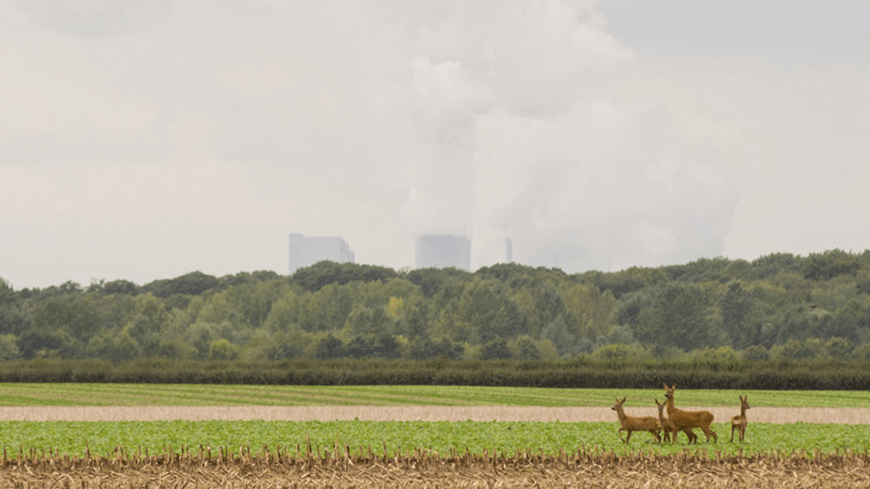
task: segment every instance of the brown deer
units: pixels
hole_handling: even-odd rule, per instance
[[[617,397],[616,404],[610,408],[617,412],[618,419],[621,426],[617,433],[621,440],[628,444],[630,440],[633,431],[647,431],[653,434],[659,444],[662,441],[659,433],[661,429],[657,419],[648,416],[644,417],[637,417],[629,416],[624,413],[623,405],[626,399],[625,397],[620,401]],[[623,440],[622,431],[627,431],[627,437]]]
[[[674,406],[674,399],[675,383],[671,388],[664,384],[667,401],[667,408],[669,419],[674,425],[677,431],[683,431],[694,428],[700,428],[705,434],[708,443],[712,435],[715,444],[719,437],[710,427],[714,419],[713,414],[708,411],[686,411],[679,409]],[[689,439],[690,443],[697,442],[697,436],[695,440]],[[676,430],[674,433],[674,442],[676,439]]]
[[[663,436],[664,440],[673,443],[676,441],[676,429],[673,423],[668,418],[664,417],[664,411],[665,405],[661,404],[657,399],[654,399],[658,410],[659,423],[662,428]],[[690,443],[697,440],[697,435],[694,434],[693,430],[688,428],[683,430],[689,439]],[[673,440],[671,437],[670,433],[673,433]]]
[[[731,442],[733,442],[735,428],[738,432],[740,442],[744,442],[745,432],[748,422],[746,415],[746,410],[752,408],[748,403],[748,396],[740,396],[739,398],[741,402],[741,411],[740,415],[736,415],[731,418]]]

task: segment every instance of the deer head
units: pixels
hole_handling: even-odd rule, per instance
[[[616,403],[615,405],[610,408],[615,411],[619,411],[622,407],[624,403],[626,400],[625,396],[621,401],[617,398],[616,399]]]

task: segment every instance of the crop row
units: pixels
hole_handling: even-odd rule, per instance
[[[244,447],[281,447],[284,451],[304,453],[309,445],[317,454],[327,447],[347,445],[354,454],[362,455],[373,449],[392,453],[420,449],[442,454],[457,450],[478,454],[486,451],[504,453],[531,450],[548,454],[593,447],[603,450],[629,454],[643,449],[661,455],[675,454],[686,448],[684,436],[676,445],[657,444],[648,433],[637,433],[627,446],[617,436],[618,423],[614,422],[444,422],[309,421],[305,422],[263,421],[68,422],[64,421],[42,422],[12,421],[0,422],[5,455],[9,457],[31,449],[80,456],[87,453],[107,455],[120,446],[143,453],[159,453],[171,447],[178,451],[183,447],[228,447],[231,451]],[[729,455],[801,450],[808,452],[834,453],[845,450],[863,451],[870,436],[870,425],[850,425],[801,423],[785,424],[750,423],[744,443],[728,443],[730,426],[725,423],[714,423],[713,429],[719,433],[719,443],[697,445]]]
[[[337,405],[378,406],[524,406],[547,407],[610,407],[615,397],[627,397],[626,407],[645,407],[655,409],[652,398],[664,399],[661,384],[647,389],[579,389],[448,386],[276,386],[246,385],[146,384],[0,383],[0,406],[303,406],[333,406]],[[870,405],[870,391],[821,391],[685,390],[678,385],[680,406],[732,406],[738,408],[738,395],[749,394],[753,406],[787,407],[861,408]]]

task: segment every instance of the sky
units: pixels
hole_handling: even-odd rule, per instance
[[[17,289],[123,278],[140,284],[197,270],[217,276],[260,270],[288,273],[288,234],[344,237],[359,262],[400,269],[414,266],[414,237],[423,234],[461,234],[472,238],[472,269],[505,261],[505,238],[512,239],[514,262],[578,272],[661,266],[717,257],[751,260],[778,251],[804,255],[836,248],[859,253],[870,247],[870,57],[870,4],[861,1],[735,0],[728,2],[604,0],[474,1],[236,1],[0,0],[0,276]]]

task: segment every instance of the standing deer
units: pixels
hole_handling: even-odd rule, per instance
[[[625,397],[620,401],[617,397],[616,404],[610,408],[616,412],[621,426],[618,433],[621,440],[628,444],[633,431],[648,431],[654,435],[658,443],[661,443],[661,438],[659,434],[661,430],[657,419],[648,416],[644,417],[635,417],[625,415],[623,405],[626,399]],[[622,431],[627,431],[627,437],[623,440]]]
[[[748,422],[746,415],[746,410],[752,408],[748,403],[748,396],[740,396],[739,398],[741,402],[741,411],[740,415],[736,415],[731,418],[731,442],[733,442],[735,428],[738,432],[740,442],[744,442],[745,432]]]
[[[659,422],[663,432],[663,438],[670,443],[674,443],[676,440],[676,429],[673,423],[669,419],[664,417],[664,411],[665,405],[661,404],[656,398],[654,400],[657,406],[658,412]],[[689,439],[690,443],[697,441],[697,435],[694,434],[693,430],[688,428],[683,430]],[[670,433],[673,433],[673,440],[671,437]]]
[[[715,444],[719,437],[710,427],[714,419],[713,414],[708,411],[686,411],[679,409],[674,406],[674,399],[675,383],[671,388],[664,384],[667,401],[667,408],[669,419],[674,425],[677,431],[686,431],[687,429],[700,428],[705,434],[708,443],[712,435]],[[694,441],[690,439],[690,443],[697,442],[697,437]],[[676,439],[676,430],[674,433],[674,442]]]

